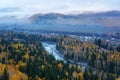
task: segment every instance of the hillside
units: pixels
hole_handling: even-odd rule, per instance
[[[41,29],[46,29],[50,27],[53,29],[51,30],[60,30],[69,31],[69,28],[71,31],[71,29],[75,32],[96,32],[94,31],[99,32],[117,32],[115,31],[119,32],[120,30],[120,11],[109,11],[107,12],[91,13],[75,14],[66,14],[68,15],[64,14],[55,13],[41,14],[36,14],[30,17],[29,19],[30,23],[37,25],[39,25],[39,27],[43,26],[44,28]]]

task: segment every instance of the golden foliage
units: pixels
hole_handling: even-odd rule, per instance
[[[28,80],[28,76],[27,75],[23,73],[18,70],[18,65],[16,66],[12,65],[8,65],[7,67],[8,71],[7,69],[9,75],[9,79],[12,80]]]
[[[25,58],[26,60],[29,59],[29,54],[27,53],[22,57]]]
[[[18,65],[24,67],[26,67],[26,63],[21,61],[19,61]]]
[[[120,62],[120,53],[117,53],[113,54],[109,54],[111,55],[107,58],[107,62],[108,61],[114,60],[116,62]]]
[[[81,80],[84,80],[84,77],[82,72],[80,73],[78,73],[77,78]]]
[[[118,80],[120,80],[120,78],[115,79]]]
[[[14,59],[10,59],[9,62],[11,64],[15,64],[16,62],[15,63]]]
[[[58,65],[59,70],[62,70],[63,65],[60,63]]]
[[[45,66],[43,65],[41,65],[41,69],[44,70],[45,68]]]
[[[5,65],[5,64],[0,63],[0,73],[4,74],[3,73],[6,66]]]
[[[23,44],[12,44],[12,47],[16,49],[18,49],[18,47],[23,47]]]
[[[68,78],[69,74],[69,73],[66,71],[65,73]]]

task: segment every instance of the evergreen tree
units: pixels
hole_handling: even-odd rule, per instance
[[[9,80],[9,78],[6,68],[4,70],[3,76],[3,80]]]

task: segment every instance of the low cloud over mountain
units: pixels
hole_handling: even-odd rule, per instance
[[[36,14],[31,17],[30,16],[30,20],[32,23],[39,24],[45,24],[43,23],[50,24],[60,24],[75,25],[79,25],[77,26],[82,25],[93,26],[97,26],[112,27],[120,27],[120,11],[110,11],[108,12],[93,13],[89,13],[79,14],[74,15],[70,14],[72,15],[67,15],[55,13],[41,14]]]

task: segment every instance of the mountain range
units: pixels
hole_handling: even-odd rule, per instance
[[[43,26],[44,27],[43,30],[45,27],[46,26],[49,30],[51,25],[51,29],[56,30],[60,29],[61,30],[71,31],[84,32],[88,31],[89,32],[116,32],[116,31],[120,32],[120,11],[108,11],[106,12],[90,13],[74,14],[62,14],[56,13],[40,14],[36,14],[30,17],[29,19],[30,23],[41,26],[39,27]]]
[[[40,24],[45,23],[52,24],[56,23],[54,24],[61,24],[76,25],[89,25],[96,26],[94,25],[99,26],[114,27],[120,27],[120,11],[112,11],[108,12],[94,13],[92,13],[79,14],[73,15],[75,14],[67,15],[56,13],[40,14],[36,14],[30,17],[30,20],[34,23]]]
[[[22,19],[20,20],[20,24],[18,19],[17,24],[20,25],[22,24],[22,28],[26,29],[35,30],[41,30],[58,31],[75,32],[84,32],[105,33],[116,32],[120,32],[120,11],[114,10],[114,11],[98,12],[94,13],[96,12],[91,12],[76,14],[65,14],[55,13],[39,14],[41,13],[35,14],[26,19],[24,17],[23,24],[22,23]],[[10,18],[11,22],[12,22],[12,21]],[[14,22],[15,20],[15,19],[13,20]]]

